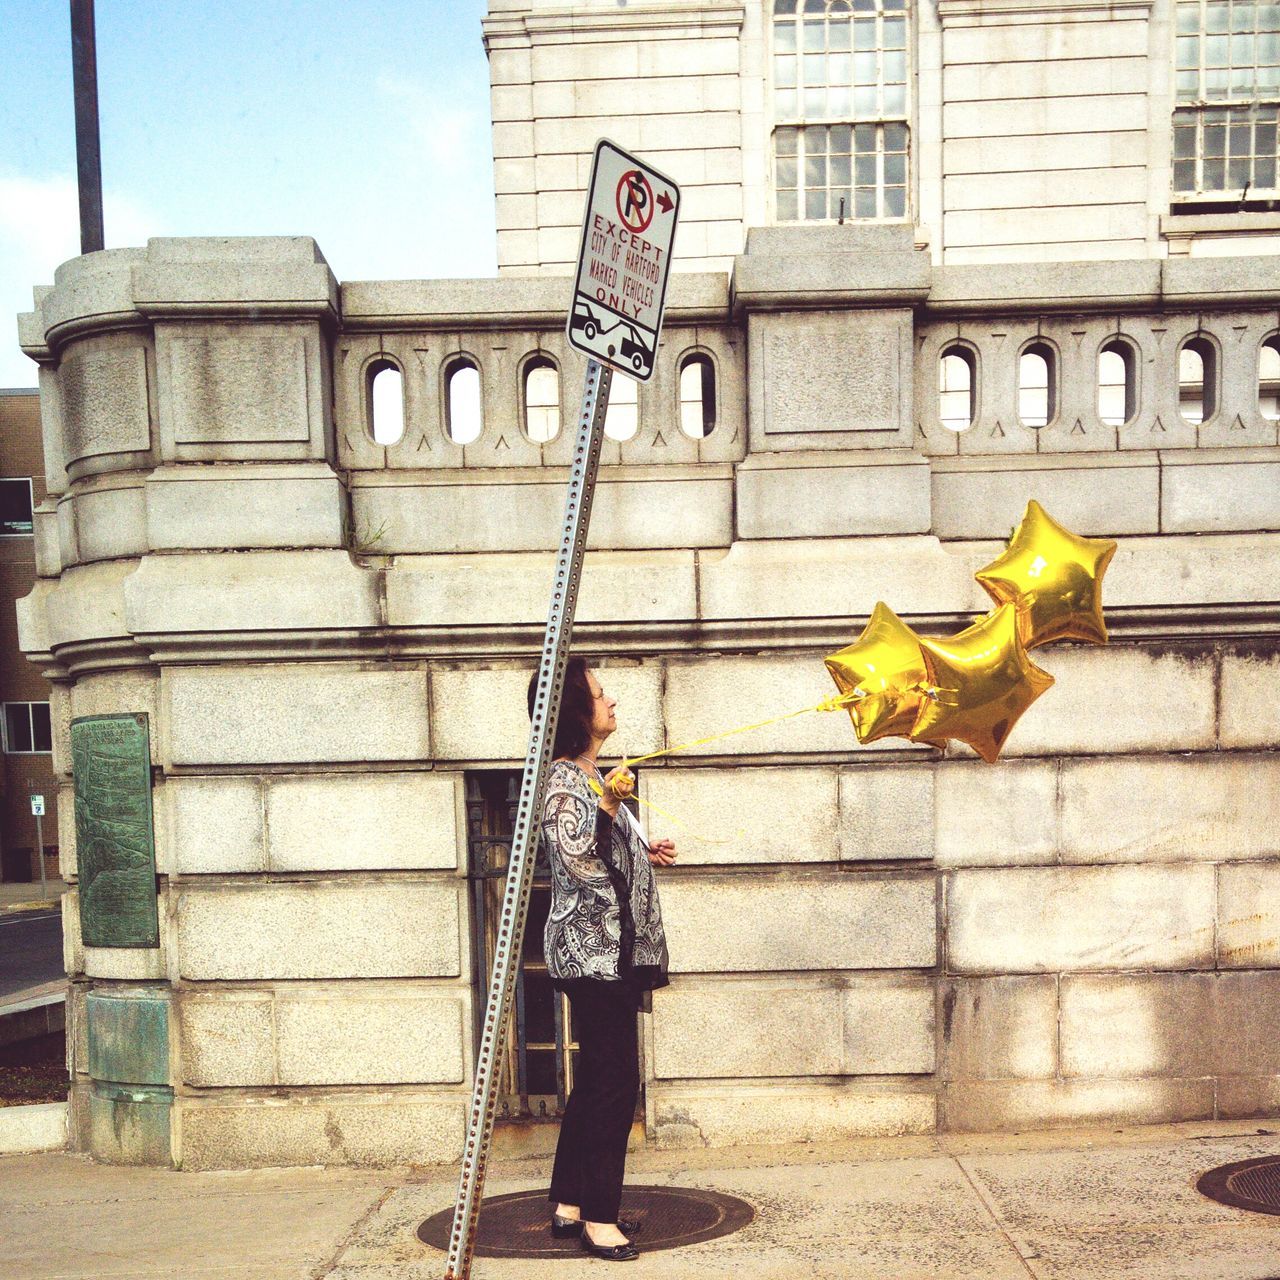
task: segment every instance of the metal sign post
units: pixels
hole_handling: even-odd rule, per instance
[[[41,793],[30,795],[32,813],[35,817],[36,825],[36,845],[41,881],[41,898],[42,902],[47,896],[47,884],[43,849],[42,826],[42,820],[44,813],[44,797]]]
[[[660,330],[679,191],[673,183],[603,139],[597,144],[583,227],[574,298],[566,328],[570,343],[589,356],[567,500],[533,709],[533,715],[487,1001],[444,1280],[469,1280],[495,1113],[495,1080],[525,931],[547,775],[559,713],[614,365],[643,381],[651,377]],[[612,285],[598,284],[605,297],[589,293],[590,331],[581,318],[583,281],[611,271]],[[651,234],[644,235],[657,216],[662,220]]]

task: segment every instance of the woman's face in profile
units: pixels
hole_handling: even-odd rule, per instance
[[[617,701],[604,691],[594,672],[587,671],[587,679],[593,698],[592,734],[601,742],[618,729],[615,711]]]

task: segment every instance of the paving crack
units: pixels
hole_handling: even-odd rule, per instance
[[[309,1280],[321,1280],[332,1272],[345,1252],[364,1228],[381,1209],[398,1188],[396,1185],[383,1189],[374,1201],[359,1217],[344,1235],[326,1261],[321,1262],[309,1273]]]
[[[955,1163],[988,1213],[1026,1272],[1034,1280],[1040,1280],[1038,1273],[1031,1267],[1029,1259],[1039,1255],[1025,1252],[1011,1234],[1003,1218],[994,1202],[972,1175],[958,1155],[949,1156]]]

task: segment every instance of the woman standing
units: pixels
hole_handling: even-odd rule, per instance
[[[669,865],[677,856],[671,840],[649,842],[621,801],[635,786],[631,773],[620,767],[603,776],[598,764],[599,749],[617,727],[615,703],[580,657],[569,659],[542,818],[552,877],[551,903],[544,931],[544,953],[553,987],[568,994],[579,1045],[579,1062],[561,1126],[549,1194],[553,1207],[552,1230],[558,1236],[578,1235],[586,1251],[609,1260],[633,1260],[639,1253],[629,1238],[639,1224],[618,1218],[627,1146],[639,1089],[636,1011],[651,1008],[651,990],[668,984],[668,958],[653,867]],[[530,715],[534,704],[537,674],[529,685]]]

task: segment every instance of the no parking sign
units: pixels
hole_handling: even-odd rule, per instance
[[[651,378],[662,323],[671,254],[680,201],[679,188],[669,178],[602,138],[595,149],[567,333],[571,346],[643,382]]]

